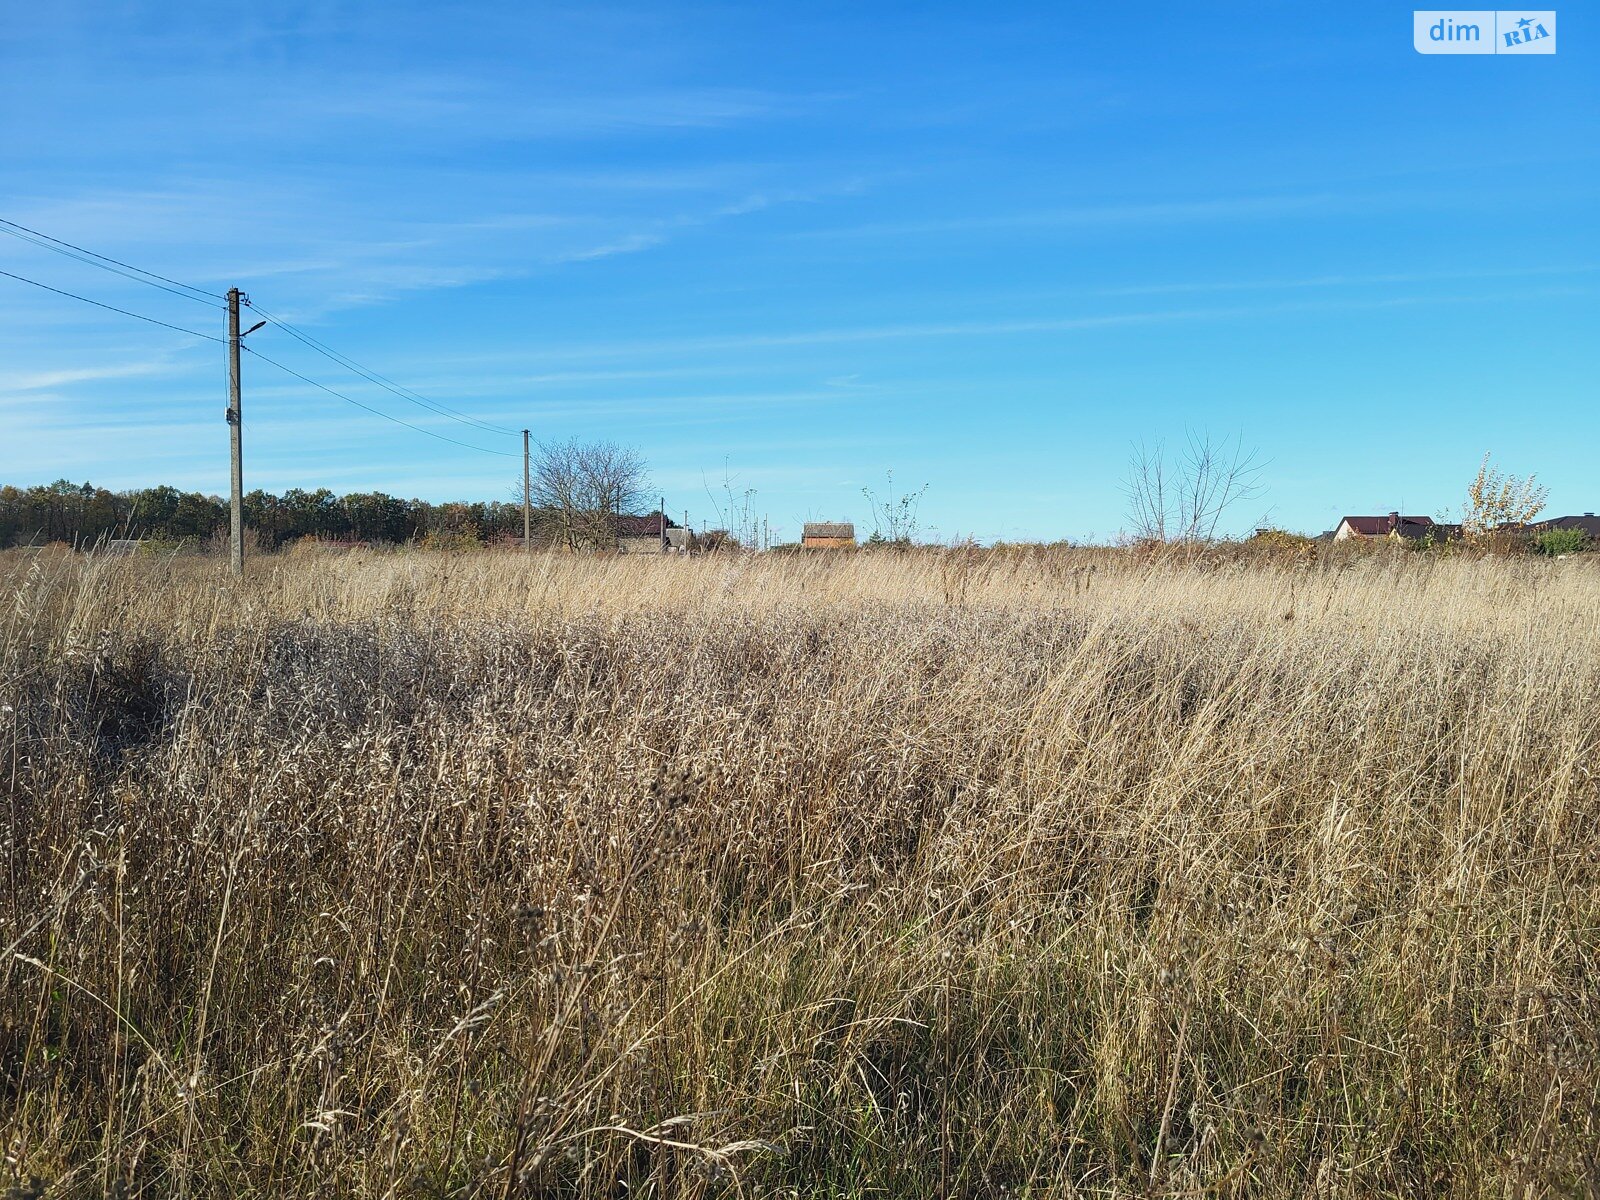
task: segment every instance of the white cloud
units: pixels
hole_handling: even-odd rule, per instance
[[[157,358],[102,366],[47,370],[0,372],[0,393],[39,391],[95,381],[153,376],[174,373],[173,364],[165,355]]]
[[[1050,228],[1099,227],[1124,224],[1165,225],[1213,221],[1252,220],[1371,205],[1373,198],[1318,193],[1298,195],[1219,197],[1180,201],[1137,201],[1005,214],[985,214],[863,224],[851,227],[808,230],[793,235],[800,238],[848,238]]]
[[[1038,333],[1062,333],[1164,323],[1257,318],[1302,312],[1375,310],[1388,308],[1501,302],[1561,295],[1584,294],[1584,289],[1551,287],[1515,294],[1498,291],[1492,295],[1396,296],[1364,300],[1282,302],[1262,305],[1182,309],[1099,315],[893,324],[773,333],[755,333],[697,338],[652,340],[629,343],[604,343],[553,348],[540,352],[546,357],[591,357],[703,352],[952,337],[975,337]]]
[[[550,261],[558,263],[587,261],[636,252],[662,244],[666,239],[665,234],[640,232],[627,235],[614,241],[591,247],[560,252],[553,256]]]

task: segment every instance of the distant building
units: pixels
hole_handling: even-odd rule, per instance
[[[803,528],[802,545],[806,547],[823,548],[846,548],[855,546],[856,542],[853,523],[841,522],[807,522]]]
[[[1589,512],[1585,514],[1537,520],[1524,527],[1533,532],[1539,533],[1559,529],[1582,529],[1590,539],[1600,540],[1600,519],[1595,513]]]
[[[1457,526],[1441,524],[1426,516],[1407,516],[1394,511],[1384,516],[1344,516],[1333,532],[1332,541],[1393,538],[1408,540],[1441,540],[1455,535],[1459,531]]]
[[[618,518],[617,549],[623,553],[650,553],[677,552],[687,550],[689,542],[689,531],[659,512],[641,516],[625,515]],[[664,546],[662,535],[663,522],[665,522],[666,539]]]

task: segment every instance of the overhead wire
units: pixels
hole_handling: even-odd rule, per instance
[[[497,450],[464,442],[411,423],[348,396],[242,344],[243,348],[255,357],[304,382],[352,405],[389,421],[425,435],[463,448],[497,456],[519,458],[520,454]]]
[[[252,309],[316,352],[408,402],[439,415],[487,432],[515,437],[519,431],[481,420],[398,384],[327,345],[256,304],[252,303]]]
[[[0,275],[112,312],[131,317],[181,333],[219,343],[225,342],[225,339],[168,323],[149,316],[111,305],[52,286],[33,279],[0,269]]]
[[[0,232],[75,260],[214,308],[221,296],[54,237],[1,217]],[[398,397],[437,415],[492,433],[514,436],[517,431],[480,420],[399,385],[328,346],[256,304],[249,307],[311,349]],[[240,342],[241,348],[289,375],[369,413],[422,434],[459,447],[501,457],[519,457],[515,453],[496,450],[455,439],[388,414],[308,377]],[[191,336],[225,345],[228,339],[182,327],[65,290],[1,269],[0,275],[106,310]]]
[[[0,218],[0,232],[91,266],[95,266],[126,278],[214,307],[221,307],[222,296],[188,284],[183,283],[57,238],[4,218]]]

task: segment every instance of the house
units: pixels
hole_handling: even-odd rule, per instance
[[[1439,523],[1426,516],[1407,516],[1394,511],[1384,516],[1344,516],[1333,531],[1332,540],[1364,540],[1390,538],[1413,540],[1443,540],[1458,533],[1458,527]]]
[[[802,545],[806,547],[823,548],[848,548],[856,545],[853,522],[806,522],[803,527]]]
[[[617,549],[623,553],[645,553],[682,552],[688,549],[690,532],[658,511],[644,516],[623,515],[618,518]],[[665,523],[665,544],[662,537],[663,522]]]
[[[1539,533],[1560,529],[1580,529],[1591,539],[1600,541],[1600,519],[1592,511],[1585,514],[1537,520],[1524,527],[1532,532]]]

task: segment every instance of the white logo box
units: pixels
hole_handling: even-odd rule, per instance
[[[1416,10],[1414,14],[1414,48],[1423,54],[1556,54],[1556,10]]]

